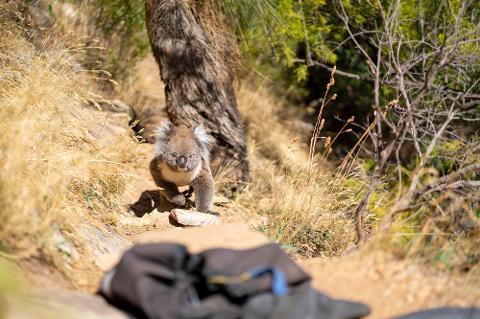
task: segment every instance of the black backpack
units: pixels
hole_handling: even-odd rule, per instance
[[[311,288],[309,276],[276,244],[270,244],[247,250],[213,249],[197,254],[190,254],[183,245],[168,243],[137,245],[126,252],[116,267],[104,276],[100,292],[111,304],[126,311],[134,318],[163,319],[177,318],[186,319],[231,319],[235,318],[256,319],[270,318],[281,319],[350,319],[361,318],[369,313],[369,307],[360,303],[333,299]]]
[[[118,265],[104,276],[99,293],[111,304],[123,310],[133,318],[158,319],[178,318],[183,319],[231,319],[235,318],[254,319],[272,318],[277,319],[350,319],[361,318],[369,313],[369,308],[364,304],[333,299],[311,288],[309,276],[276,244],[270,244],[247,250],[213,249],[197,254],[190,254],[183,245],[168,243],[160,243],[134,246],[124,254]],[[398,319],[480,319],[480,308],[457,308],[448,307],[421,311],[395,318]]]

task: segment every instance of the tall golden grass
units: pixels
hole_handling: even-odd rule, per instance
[[[83,115],[79,108],[81,97],[86,93],[83,81],[78,77],[66,51],[61,50],[39,53],[22,37],[21,30],[10,24],[3,24],[0,39],[1,46],[0,52],[2,80],[0,84],[0,114],[3,120],[3,131],[0,137],[1,156],[0,161],[0,208],[0,234],[2,251],[27,256],[35,254],[41,249],[49,245],[48,239],[54,227],[62,224],[63,216],[71,210],[65,205],[67,194],[65,190],[71,178],[85,168],[77,164],[81,159],[76,151],[77,147],[88,148],[89,144],[79,138],[83,135],[79,121]]]
[[[137,165],[135,145],[127,133],[118,139],[112,138],[106,144],[91,132],[102,122],[95,112],[85,107],[85,99],[90,96],[91,80],[74,59],[67,43],[54,42],[49,45],[49,49],[34,47],[23,36],[23,30],[14,24],[0,19],[2,32],[0,36],[0,115],[2,119],[2,133],[0,137],[0,255],[15,259],[31,257],[43,258],[61,269],[65,258],[65,252],[57,246],[58,234],[75,244],[76,248],[81,251],[84,243],[76,234],[75,228],[81,222],[86,222],[115,225],[119,212],[125,211],[122,198],[126,190],[127,176],[133,175]]]
[[[249,128],[248,142],[252,181],[238,198],[239,203],[268,217],[268,221],[264,229],[268,235],[283,244],[291,246],[293,250],[305,256],[334,256],[344,254],[353,244],[355,236],[353,222],[347,211],[356,203],[355,188],[347,187],[348,177],[335,175],[328,163],[318,156],[313,159],[313,167],[309,163],[309,147],[301,140],[308,140],[308,136],[296,136],[292,128],[295,118],[281,120],[280,116],[285,107],[271,97],[265,89],[252,90],[244,86],[238,91],[238,102],[240,111]]]
[[[309,155],[308,146],[299,141],[307,140],[310,136],[301,136],[304,132],[294,133],[293,124],[300,117],[287,115],[284,106],[270,96],[267,89],[259,89],[243,86],[237,92],[239,108],[244,120],[248,123],[250,159],[253,180],[239,196],[238,202],[250,210],[266,215],[270,219],[264,230],[279,242],[292,245],[297,251],[305,255],[338,255],[343,253],[354,240],[354,228],[347,211],[355,202],[355,190],[346,186],[348,179],[341,176],[336,176],[320,156],[315,157],[314,167],[309,169]],[[164,104],[161,82],[159,86],[157,67],[150,60],[130,67],[136,70],[131,77],[117,80],[119,84],[114,94],[134,106],[138,114],[146,114],[142,104]],[[81,14],[89,11],[88,4],[82,7],[74,22],[81,30],[80,34],[87,34],[92,16]],[[62,27],[65,30],[71,29],[71,23],[63,18]],[[155,71],[157,81],[152,80],[152,67]],[[215,179],[221,188],[221,176]]]

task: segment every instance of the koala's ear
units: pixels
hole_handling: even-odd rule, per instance
[[[204,146],[209,150],[211,149],[215,141],[206,131],[202,125],[199,125],[194,128],[194,134],[196,138],[200,143],[200,144]]]
[[[171,121],[167,120],[163,121],[162,121],[156,129],[155,132],[155,141],[158,143],[164,142],[168,140],[172,133],[175,127],[175,126]]]

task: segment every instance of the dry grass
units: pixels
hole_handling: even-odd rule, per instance
[[[262,89],[254,91],[242,86],[239,91],[238,96],[240,111],[249,127],[249,155],[251,168],[252,182],[238,198],[239,203],[268,217],[268,221],[264,228],[267,234],[282,244],[290,245],[293,250],[305,256],[334,256],[343,254],[354,241],[354,228],[351,217],[346,211],[355,203],[355,194],[353,189],[346,186],[347,178],[334,175],[326,163],[317,157],[313,169],[309,171],[308,146],[300,141],[307,138],[306,136],[296,138],[290,129],[293,125],[279,119],[279,114],[285,107],[277,103]]]
[[[317,256],[321,254],[328,255],[340,255],[352,242],[354,237],[351,219],[345,212],[354,200],[353,191],[345,187],[346,178],[334,178],[330,170],[324,166],[328,165],[319,160],[312,175],[308,169],[308,146],[302,144],[292,131],[296,118],[280,121],[279,111],[283,108],[271,99],[266,90],[256,91],[242,87],[238,93],[240,111],[248,123],[250,134],[249,139],[250,159],[253,181],[240,196],[238,201],[249,210],[259,212],[269,217],[269,222],[265,229],[268,234],[280,242],[291,245],[299,252],[305,255]],[[123,79],[115,91],[115,97],[123,100],[134,107],[137,114],[144,119],[147,114],[149,123],[141,123],[148,128],[159,116],[149,113],[151,109],[164,105],[163,87],[158,78],[158,69],[152,58],[143,61],[135,66],[135,70],[130,72],[133,76]],[[88,198],[104,198],[98,182],[96,187],[89,187]],[[81,16],[77,18],[82,30],[86,30],[84,20]],[[221,189],[221,176],[216,178]],[[258,116],[258,110],[262,110],[262,117]],[[63,29],[69,29],[68,22]]]
[[[146,187],[145,176],[137,176],[137,169],[146,171],[147,165],[138,158],[150,156],[130,139],[127,133],[104,140],[94,138],[91,132],[102,126],[103,118],[91,110],[83,107],[84,99],[92,97],[89,91],[94,89],[92,78],[100,74],[81,69],[74,58],[84,56],[79,46],[69,46],[68,43],[79,41],[85,26],[81,27],[76,35],[60,36],[64,29],[72,29],[72,24],[60,19],[56,35],[40,49],[35,48],[22,37],[22,31],[8,23],[1,24],[0,45],[0,113],[4,130],[0,136],[0,253],[11,258],[42,257],[65,272],[65,252],[59,249],[54,237],[59,233],[74,243],[80,252],[86,244],[76,233],[78,223],[116,226],[119,213],[125,211],[124,204],[129,191],[136,195]],[[350,212],[358,203],[360,183],[347,176],[338,175],[320,156],[315,157],[313,168],[309,167],[309,147],[304,141],[310,140],[309,132],[296,128],[295,122],[299,116],[287,114],[288,108],[271,97],[267,90],[241,86],[237,92],[240,113],[248,126],[248,144],[252,181],[237,198],[237,202],[248,210],[258,212],[267,217],[267,223],[261,227],[270,237],[303,256],[336,256],[344,254],[355,242],[355,228]],[[460,268],[478,264],[478,253],[470,254],[478,245],[478,238],[464,231],[448,230],[452,222],[438,213],[419,229],[417,225],[406,235],[412,239],[405,254],[413,256],[438,255],[438,262]],[[140,105],[136,113],[148,112],[150,106],[159,107],[164,103],[163,89],[154,60],[150,58],[136,65],[131,77],[125,78],[109,98],[119,98],[134,106]],[[374,196],[368,208],[377,219],[383,218],[385,207],[374,208],[381,201]],[[407,224],[396,229],[392,236],[399,237],[412,225]],[[456,235],[442,237],[443,232]],[[435,255],[441,245],[441,254]],[[85,253],[82,257],[93,258]],[[57,39],[68,39],[62,43]]]
[[[93,99],[119,100],[130,106],[135,114],[136,120],[131,125],[138,125],[144,129],[138,136],[147,137],[153,136],[155,128],[162,119],[166,118],[164,86],[160,79],[159,69],[149,49],[139,49],[137,43],[131,39],[144,34],[147,30],[129,30],[128,26],[117,21],[119,31],[107,35],[101,25],[107,22],[108,18],[107,10],[112,15],[120,2],[109,4],[107,0],[103,2],[93,1],[86,1],[79,3],[73,3],[60,1],[51,5],[56,18],[55,26],[49,31],[54,33],[54,37],[66,38],[71,43],[87,43],[83,50],[76,50],[75,56],[87,70],[93,82],[90,88],[98,95]],[[104,12],[100,17],[99,12]],[[143,58],[145,53],[147,57]]]
[[[56,43],[47,49],[35,48],[23,38],[21,29],[1,18],[2,32],[0,36],[0,115],[2,119],[2,132],[0,140],[0,252],[2,256],[15,259],[34,257],[52,263],[61,270],[68,271],[65,261],[72,258],[58,246],[58,235],[72,242],[81,255],[85,244],[75,231],[76,226],[83,222],[107,224],[115,226],[119,212],[125,211],[123,198],[125,194],[127,181],[138,167],[138,153],[128,133],[107,139],[97,138],[97,133],[104,137],[102,123],[104,116],[84,107],[84,99],[90,96],[88,89],[91,84],[90,80],[79,67],[65,43]]]
[[[87,92],[81,90],[85,86],[74,70],[65,51],[45,52],[39,55],[22,37],[19,30],[11,25],[3,25],[2,29],[8,31],[2,33],[1,62],[3,78],[0,89],[0,113],[3,119],[3,132],[0,138],[1,156],[1,181],[2,187],[0,191],[1,223],[0,237],[2,241],[2,251],[27,256],[38,253],[39,250],[49,245],[49,238],[53,230],[51,225],[61,225],[66,214],[71,213],[65,205],[67,195],[65,189],[69,180],[84,168],[77,164],[82,160],[77,151],[77,147],[90,148],[89,144],[79,139],[83,134],[79,120],[83,114],[79,111],[80,97]]]

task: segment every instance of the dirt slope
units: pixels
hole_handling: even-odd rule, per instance
[[[313,286],[319,290],[335,298],[359,301],[363,302],[371,307],[373,313],[367,318],[387,318],[431,307],[480,305],[480,301],[475,298],[480,288],[472,279],[464,276],[455,276],[442,273],[418,264],[401,260],[389,254],[374,248],[367,247],[362,250],[340,258],[320,258],[297,260],[312,277]],[[215,247],[228,247],[238,249],[247,249],[268,242],[264,235],[252,230],[244,221],[202,228],[177,228],[166,231],[152,231],[137,235],[133,241],[140,243],[162,241],[175,241],[186,245],[191,251],[196,252]]]
[[[121,199],[122,211],[115,211],[112,217],[87,214],[75,226],[75,235],[61,237],[56,245],[68,258],[68,278],[34,260],[25,261],[20,265],[30,285],[36,288],[68,288],[92,293],[96,290],[102,274],[114,264],[125,250],[135,243],[157,241],[177,241],[187,245],[193,252],[214,247],[248,248],[267,242],[266,237],[252,230],[251,225],[260,225],[263,221],[262,217],[231,202],[219,197],[216,204],[216,210],[222,217],[222,225],[199,229],[175,227],[169,223],[168,212],[172,207],[162,202],[156,203],[152,195],[158,191],[148,172],[148,164],[153,152],[152,145],[135,143],[130,135],[127,115],[99,112],[87,126],[90,136],[99,140],[99,153],[104,144],[111,147],[112,143],[125,143],[135,156],[121,163],[126,181],[126,188]],[[361,301],[369,305],[373,311],[370,318],[385,318],[418,309],[448,305],[480,305],[480,301],[474,299],[480,294],[480,289],[471,278],[459,275],[453,276],[437,273],[408,261],[401,261],[376,249],[368,247],[341,258],[299,260],[300,264],[311,274],[314,286],[333,297]],[[134,203],[145,209],[143,217],[136,216],[127,208]]]
[[[168,218],[168,205],[160,205],[140,218],[128,211],[127,206],[139,200],[143,191],[156,189],[146,168],[152,151],[152,146],[147,144],[137,145],[140,155],[132,173],[135,177],[128,186],[123,202],[126,211],[118,212],[118,220],[114,227],[100,224],[94,219],[78,226],[77,231],[88,244],[88,250],[82,253],[93,256],[73,264],[77,284],[73,288],[89,292],[94,292],[103,273],[115,264],[122,252],[135,243],[158,241],[177,241],[186,245],[194,252],[215,247],[249,248],[269,241],[265,236],[252,230],[251,226],[260,224],[264,220],[253,212],[249,212],[222,198],[217,201],[216,210],[222,215],[222,225],[203,228],[179,228],[170,224]],[[480,288],[472,283],[468,278],[460,276],[448,276],[396,258],[373,248],[365,248],[361,251],[339,258],[321,258],[298,261],[311,274],[314,286],[333,297],[360,301],[369,305],[373,312],[369,318],[387,318],[419,309],[449,305],[480,305],[480,301],[474,300]],[[62,288],[72,288],[67,281],[63,280],[56,274],[36,264],[26,265],[28,282],[39,288],[51,287]],[[150,206],[152,201],[148,199],[144,205]]]
[[[426,308],[457,305],[462,306],[480,305],[480,301],[475,299],[480,287],[470,278],[463,276],[456,276],[437,272],[420,265],[398,259],[389,254],[376,250],[367,249],[341,258],[301,260],[302,266],[312,275],[314,287],[336,298],[361,301],[369,305],[372,309],[372,314],[367,318],[389,318],[394,315],[398,315]]]

